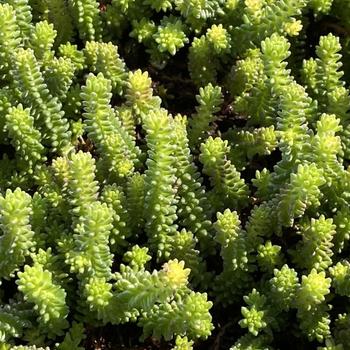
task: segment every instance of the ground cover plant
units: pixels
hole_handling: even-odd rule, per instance
[[[0,0],[0,349],[46,349],[69,350],[96,349],[237,350],[290,349],[350,350],[350,94],[350,0]]]

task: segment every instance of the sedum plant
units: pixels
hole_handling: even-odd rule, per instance
[[[200,349],[260,350],[285,349],[350,350],[350,209],[350,48],[350,4],[344,0],[0,0],[0,350],[79,350],[97,347],[110,350],[127,346],[181,350]]]

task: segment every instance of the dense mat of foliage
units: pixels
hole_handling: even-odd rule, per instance
[[[90,349],[96,330],[105,335],[107,349],[118,349],[121,344],[111,334],[126,331],[131,343],[161,344],[169,349],[188,350],[194,348],[238,350],[289,349],[350,350],[350,168],[350,96],[348,88],[349,66],[350,0],[116,0],[101,2],[94,0],[0,0],[0,338],[0,349]]]

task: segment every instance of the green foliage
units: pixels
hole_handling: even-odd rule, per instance
[[[177,209],[177,214],[182,225],[193,233],[198,240],[202,252],[211,251],[213,248],[213,241],[211,235],[211,224],[209,217],[208,200],[205,193],[205,189],[202,184],[202,179],[194,162],[194,159],[191,153],[189,145],[189,140],[187,136],[187,122],[186,118],[177,115],[174,120],[175,133],[176,137],[176,155],[177,161],[176,165],[177,172],[176,174],[179,187],[178,194],[179,199]]]
[[[44,145],[50,144],[53,152],[58,151],[62,153],[66,152],[69,145],[70,132],[68,130],[68,122],[64,117],[64,113],[62,110],[62,106],[57,97],[53,97],[50,93],[44,81],[43,75],[40,71],[39,63],[35,57],[34,52],[30,49],[18,49],[14,55],[14,65],[13,74],[15,78],[15,85],[19,92],[23,103],[32,109],[32,113],[36,116],[35,123],[42,134]]]
[[[30,37],[29,47],[34,50],[35,57],[39,60],[44,60],[49,58],[52,54],[52,50],[55,39],[57,32],[54,28],[54,26],[46,21],[42,21],[37,23]]]
[[[111,93],[111,81],[105,78],[101,72],[97,76],[90,74],[87,79],[86,84],[82,89],[81,95],[86,113],[84,113],[86,130],[90,138],[95,144],[99,152],[102,156],[101,160],[106,168],[105,171],[110,172],[119,177],[124,177],[132,173],[139,152],[135,145],[134,141],[122,126],[120,122],[116,117],[114,111],[110,105]]]
[[[162,305],[153,307],[145,318],[141,318],[139,323],[144,329],[143,339],[151,335],[157,338],[163,337],[167,340],[171,339],[173,333],[178,334],[187,334],[192,338],[207,338],[212,329],[211,317],[208,311],[212,307],[212,302],[208,301],[205,293],[203,294],[192,292],[187,296]],[[192,315],[191,319],[186,322],[186,315],[190,315]]]
[[[16,49],[21,43],[20,32],[19,26],[16,20],[16,14],[14,8],[10,4],[6,3],[2,4],[1,2],[0,7],[0,27],[1,31],[0,46],[0,54],[1,60],[0,71],[2,79],[9,78],[9,70],[12,65],[13,59],[13,55]]]
[[[112,228],[112,210],[106,204],[102,204],[98,202],[95,202],[87,207],[83,214],[79,219],[75,227],[75,234],[73,235],[74,245],[71,250],[66,255],[66,261],[70,266],[70,270],[82,276],[79,278],[87,278],[87,276],[96,276],[100,278],[110,278],[111,272],[112,255],[110,253],[108,244],[110,232]]]
[[[277,215],[278,221],[281,225],[288,226],[292,225],[296,217],[301,217],[304,213],[307,207],[312,206],[317,206],[321,203],[319,200],[322,194],[319,188],[321,186],[326,182],[322,174],[322,170],[318,169],[316,165],[312,163],[312,165],[299,166],[296,173],[291,174],[290,178],[290,182],[286,187],[281,190],[279,203],[277,209]],[[307,187],[307,191],[303,190]]]
[[[238,339],[234,346],[229,349],[232,350],[270,350],[271,348],[266,345],[267,342],[265,338],[260,336],[255,336],[251,334],[247,334]]]
[[[145,213],[146,217],[145,229],[150,241],[151,246],[157,253],[158,258],[169,257],[169,251],[173,237],[177,229],[175,222],[177,218],[176,211],[176,197],[173,188],[176,179],[175,174],[175,159],[173,154],[175,149],[174,140],[173,121],[166,110],[158,109],[160,110],[150,111],[144,118],[144,122],[143,126],[147,134],[146,138],[148,147],[148,153],[149,157],[146,164],[147,166],[145,181],[145,189],[146,193],[145,200]]]
[[[195,37],[189,50],[189,59],[188,66],[191,77],[196,85],[200,87],[211,83],[215,83],[221,67],[221,62],[226,59],[231,47],[231,39],[226,29],[220,24],[218,26],[214,24],[211,28],[207,30],[206,35],[202,35],[201,37]]]
[[[271,2],[267,1],[249,1],[245,2],[245,7],[243,11],[243,16],[244,20],[242,24],[236,28],[233,36],[234,40],[233,47],[240,53],[244,53],[244,50],[254,45],[258,45],[261,41],[275,33],[292,36],[297,36],[302,26],[300,20],[295,19],[300,16],[307,2],[303,0],[280,0]]]
[[[217,276],[217,282],[214,288],[218,299],[225,303],[233,303],[237,297],[242,295],[242,291],[249,288],[251,281],[249,274],[249,272],[253,270],[253,267],[250,263],[250,251],[248,238],[246,232],[241,229],[238,214],[227,209],[222,213],[217,213],[217,221],[215,224],[215,228],[217,232],[216,237],[216,241],[220,244],[221,248],[220,254],[223,261],[223,272]],[[232,287],[238,285],[234,288]]]
[[[247,204],[248,188],[243,179],[240,178],[240,174],[228,158],[230,150],[227,140],[223,141],[220,137],[214,139],[210,136],[206,142],[201,144],[201,153],[199,158],[203,166],[203,173],[209,176],[213,189],[211,193],[212,197],[212,203],[218,211],[219,210],[224,207],[236,208],[241,207]]]
[[[84,328],[83,324],[73,322],[69,332],[67,332],[62,343],[59,344],[57,348],[59,350],[67,350],[72,349],[81,350],[85,349],[83,347],[79,346],[83,339],[86,337],[84,333]]]
[[[72,155],[68,165],[68,172],[67,176],[69,180],[68,185],[67,193],[69,200],[69,202],[73,212],[78,218],[85,213],[90,204],[94,203],[97,198],[98,184],[95,180],[95,160],[87,153],[80,152]]]
[[[95,0],[69,0],[68,3],[72,11],[74,21],[78,29],[80,38],[84,41],[92,41],[101,39],[101,31],[102,27],[100,15],[98,7],[99,7],[99,3]]]
[[[22,37],[24,42],[26,41],[32,29],[32,13],[30,5],[28,0],[10,0],[6,2],[12,6],[16,13],[16,18]]]
[[[280,310],[284,310],[286,311],[292,307],[299,285],[298,280],[297,272],[293,269],[289,268],[288,265],[284,265],[280,270],[274,268],[274,277],[270,281],[270,294],[273,299],[275,304]]]
[[[349,269],[349,265],[347,261],[343,261],[345,262],[339,262],[335,265],[329,269],[330,273],[332,277],[332,284],[336,290],[339,295],[349,296],[350,290],[349,280],[348,277],[350,272]]]
[[[129,263],[131,267],[133,267],[137,269],[141,269],[144,268],[148,261],[152,259],[152,258],[148,253],[148,249],[149,248],[145,247],[142,248],[137,245],[134,245],[131,250],[127,251],[124,255],[123,260],[128,263]]]
[[[127,200],[126,204],[130,219],[128,224],[132,233],[138,235],[142,229],[145,219],[144,209],[145,195],[145,178],[144,174],[140,175],[142,174],[136,172],[128,180],[126,192]]]
[[[305,224],[302,230],[303,241],[296,248],[298,252],[296,259],[299,266],[310,270],[314,268],[319,271],[327,269],[332,263],[332,259],[333,253],[332,248],[333,246],[332,239],[336,232],[332,219],[326,219],[322,214],[318,220],[311,219],[311,222]]]
[[[82,70],[85,66],[85,59],[84,54],[83,52],[78,50],[77,45],[72,45],[72,44],[68,42],[59,46],[58,50],[59,56],[67,58],[71,60],[71,61],[74,65],[76,70]]]
[[[158,96],[153,96],[152,81],[149,77],[147,72],[143,72],[140,70],[133,72],[129,72],[126,94],[126,101],[127,105],[131,107],[137,115],[146,114],[149,110],[160,107],[160,100]]]
[[[113,213],[113,228],[111,232],[110,238],[110,242],[114,250],[120,250],[120,247],[127,246],[128,244],[127,239],[131,236],[131,231],[128,226],[131,219],[126,209],[126,199],[123,192],[122,188],[118,187],[114,185],[105,186],[101,195],[101,200],[108,205],[108,207],[112,209]]]
[[[12,338],[15,338],[23,336],[23,329],[33,326],[32,325],[27,314],[8,305],[3,305],[0,310],[0,338],[2,344]]]
[[[244,297],[244,300],[250,308],[242,307],[241,311],[244,318],[239,322],[240,326],[243,328],[248,328],[249,332],[256,336],[258,335],[258,333],[268,325],[267,312],[265,309],[266,297],[260,295],[259,292],[253,289],[252,293]]]
[[[189,41],[184,32],[185,28],[180,20],[173,17],[164,17],[158,27],[157,32],[152,36],[157,44],[157,49],[160,53],[167,52],[171,55],[174,56],[178,50],[184,46]]]
[[[103,73],[104,77],[109,79],[112,83],[112,89],[117,93],[121,94],[124,86],[126,77],[125,66],[124,62],[120,58],[118,52],[118,47],[110,43],[102,43],[91,41],[86,43],[84,52],[85,54],[87,64],[90,68],[92,72],[99,73]]]
[[[220,110],[220,106],[222,102],[222,97],[221,88],[218,86],[214,87],[213,85],[209,84],[203,88],[200,88],[199,93],[196,97],[199,104],[196,109],[196,114],[194,114],[190,120],[189,125],[189,137],[190,143],[192,148],[202,142],[206,139],[206,134],[210,131],[211,125],[209,125],[215,121],[215,114]]]
[[[32,213],[32,200],[30,196],[18,188],[14,191],[7,189],[5,197],[2,196],[0,199],[1,217],[0,217],[2,233],[0,244],[0,249],[3,256],[7,256],[7,252],[12,252],[6,259],[2,259],[0,266],[0,274],[1,278],[10,278],[17,269],[25,262],[25,258],[30,254],[31,249],[35,247],[35,241],[33,241],[34,232],[31,230],[30,221],[30,217]]]
[[[349,51],[350,5],[344,0],[0,0],[0,349],[80,350],[91,347],[167,347],[179,350],[198,348],[265,349],[350,349],[350,257],[350,132]]]
[[[189,341],[187,337],[183,337],[177,336],[176,338],[175,345],[173,348],[173,350],[192,350],[193,348],[193,341]]]
[[[18,168],[22,170],[22,171],[33,172],[34,167],[43,157],[44,147],[41,143],[41,136],[39,131],[34,126],[34,119],[30,114],[30,109],[23,109],[23,107],[20,103],[16,108],[10,108],[9,112],[6,116],[6,121],[5,128],[8,132],[9,137],[11,138],[11,142],[15,149],[18,155]]]
[[[34,266],[25,265],[24,272],[19,272],[18,275],[19,279],[17,280],[18,288],[24,295],[24,300],[34,304],[34,310],[38,315],[38,319],[39,326],[46,330],[55,334],[61,334],[61,331],[68,326],[66,319],[68,312],[68,308],[65,303],[66,293],[61,287],[53,282],[51,272],[45,269],[39,264],[34,264]]]

